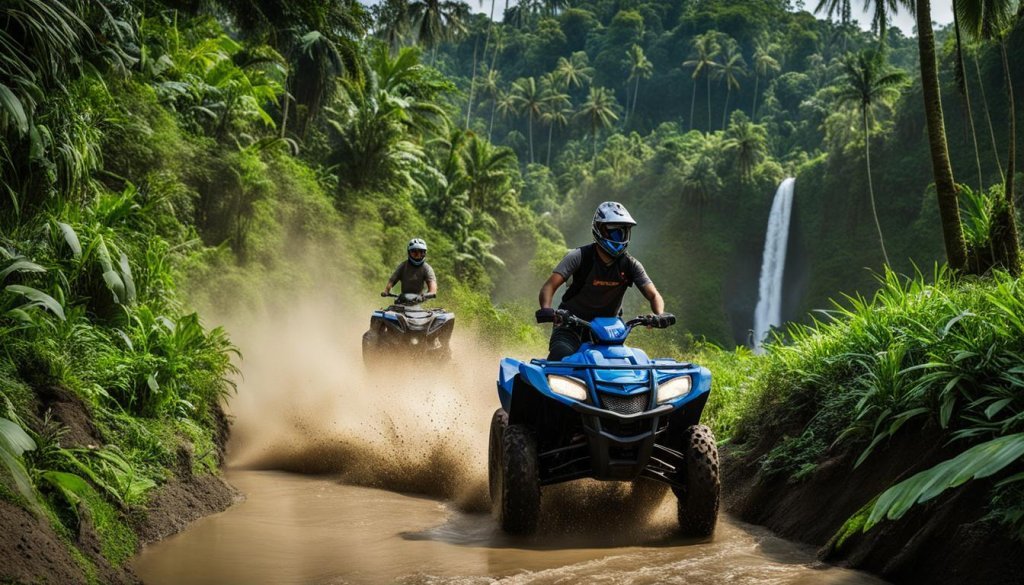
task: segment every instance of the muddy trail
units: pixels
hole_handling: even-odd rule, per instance
[[[641,486],[637,495],[627,483],[577,482],[545,489],[540,534],[527,539],[505,537],[487,512],[486,461],[488,423],[497,403],[494,381],[499,356],[463,328],[456,333],[453,364],[391,364],[378,371],[366,372],[360,358],[359,339],[365,322],[331,313],[313,302],[282,317],[227,324],[244,355],[243,377],[228,409],[234,420],[226,479],[246,495],[246,500],[223,513],[200,520],[183,533],[146,548],[133,566],[145,583],[594,583],[882,583],[869,575],[818,564],[813,550],[773,537],[767,531],[723,517],[712,541],[689,541],[677,537],[674,498],[656,484]]]

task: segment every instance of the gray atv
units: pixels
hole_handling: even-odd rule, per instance
[[[421,304],[436,297],[432,292],[424,295],[381,293],[381,296],[395,298],[395,302],[385,309],[377,310],[372,313],[369,330],[364,333],[362,340],[362,352],[364,363],[367,367],[373,367],[388,358],[425,357],[446,362],[451,359],[450,340],[454,329],[455,315],[442,308],[426,309]]]

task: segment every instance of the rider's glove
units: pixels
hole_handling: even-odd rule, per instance
[[[550,323],[555,322],[556,318],[556,314],[553,308],[547,307],[549,308],[542,308],[536,311],[535,316],[537,323]]]
[[[661,328],[665,328],[671,325],[675,322],[674,316],[666,313],[656,315],[652,315],[652,323],[654,327]]]
[[[382,291],[380,294],[381,297],[387,297],[389,296],[389,292],[385,291]]]

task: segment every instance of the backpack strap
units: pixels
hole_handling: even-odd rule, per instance
[[[562,298],[563,302],[567,301],[576,296],[582,289],[585,285],[587,276],[592,270],[596,255],[595,248],[595,244],[590,244],[581,247],[581,260],[580,264],[574,272],[570,276],[572,280],[569,287],[564,294]]]

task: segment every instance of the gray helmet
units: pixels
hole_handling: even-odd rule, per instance
[[[427,249],[427,243],[422,239],[418,238],[414,238],[409,241],[407,247],[408,261],[416,266],[422,265],[425,260]],[[424,254],[422,258],[414,259],[410,253],[414,250],[421,250]]]
[[[617,257],[624,253],[629,243],[631,229],[636,223],[624,206],[617,202],[604,202],[599,205],[595,213],[592,224],[592,232],[596,243],[606,252],[613,257]]]

